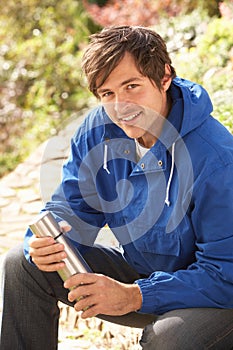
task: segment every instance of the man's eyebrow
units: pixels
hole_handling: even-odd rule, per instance
[[[142,78],[136,77],[132,77],[122,82],[120,85],[121,86],[125,85],[134,81],[142,81]]]
[[[120,83],[120,87],[128,84],[134,82],[138,81],[142,81],[142,78],[136,77],[132,77]],[[103,93],[108,91],[112,91],[111,90],[110,88],[103,88],[99,87],[101,88],[97,88],[97,93]]]

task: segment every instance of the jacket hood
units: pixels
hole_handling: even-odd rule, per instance
[[[213,110],[213,106],[209,96],[206,90],[201,86],[188,80],[183,79],[176,77],[172,82],[171,88],[171,92],[173,100],[175,103],[180,97],[183,101],[183,118],[180,130],[178,130],[181,137],[186,135],[200,125],[208,118],[210,114]]]

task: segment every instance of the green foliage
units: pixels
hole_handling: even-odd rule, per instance
[[[202,84],[210,94],[214,104],[214,116],[222,122],[233,132],[233,109],[232,105],[233,75],[233,0],[220,1],[185,0],[170,0],[165,2],[150,0],[142,2],[132,0],[118,1],[38,0],[7,0],[0,13],[0,151],[2,155],[0,161],[0,176],[11,170],[29,154],[40,142],[57,133],[60,127],[72,116],[77,115],[83,107],[87,107],[92,97],[87,90],[80,66],[81,55],[89,34],[100,29],[99,25],[95,24],[87,14],[86,9],[92,9],[92,16],[100,25],[115,24],[128,20],[137,25],[154,25],[154,29],[160,33],[166,42],[178,75]],[[114,19],[116,23],[108,23]]]
[[[232,105],[233,91],[233,21],[223,17],[219,18],[210,18],[205,11],[196,10],[189,14],[183,15],[181,21],[180,17],[164,20],[155,28],[162,36],[166,40],[168,48],[178,75],[185,78],[196,82],[204,86],[210,95],[213,102],[214,108],[213,116],[220,120],[233,134],[233,107]]]
[[[201,0],[197,0],[197,3],[198,7],[207,12],[208,16],[212,17],[215,16],[219,16],[219,4],[223,2],[222,0],[207,0],[209,1]]]
[[[88,0],[88,3],[93,4],[95,4],[99,6],[103,6],[107,4],[108,0]]]
[[[0,165],[0,176],[11,169],[29,153],[38,144],[57,132],[65,120],[88,104],[90,94],[85,88],[85,84],[81,73],[80,62],[81,51],[90,33],[95,32],[99,27],[94,24],[87,15],[79,1],[71,0],[25,0],[17,1],[9,0],[4,6],[0,14],[0,72],[0,106],[3,112],[0,114],[1,140],[0,150],[2,154]]]
[[[222,18],[217,18],[210,22],[208,26],[204,36],[200,39],[198,47],[198,53],[201,59],[205,66],[214,67],[222,67],[226,66],[226,65],[229,60],[229,51],[233,46],[233,23]]]

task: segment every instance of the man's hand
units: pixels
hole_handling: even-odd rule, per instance
[[[99,314],[112,315],[123,315],[141,308],[142,302],[142,298],[139,286],[135,284],[125,284],[103,275],[91,273],[85,273],[81,274],[77,274],[71,277],[64,283],[64,287],[67,288],[72,289],[68,295],[68,299],[72,302],[77,301],[74,307],[76,311],[83,311],[82,318],[86,318],[95,316]]]
[[[66,253],[64,250],[64,245],[56,242],[52,237],[38,237],[32,236],[29,242],[29,252],[32,261],[40,270],[48,272],[53,272],[62,268],[66,265],[62,260],[67,257]],[[72,228],[66,222],[62,221],[59,224],[59,225],[63,231],[67,232]]]

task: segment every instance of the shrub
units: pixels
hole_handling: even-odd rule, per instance
[[[80,57],[82,48],[91,32],[95,32],[99,27],[94,24],[87,15],[80,2],[73,0],[26,0],[18,2],[8,0],[1,10],[0,18],[2,25],[0,29],[0,80],[1,84],[0,97],[0,105],[1,109],[0,118],[1,133],[0,138],[0,150],[2,154],[0,165],[0,176],[12,169],[18,162],[23,160],[32,149],[41,142],[57,132],[64,121],[74,113],[87,106],[90,95],[85,86],[80,68]]]
[[[152,0],[146,0],[142,1],[134,0],[116,0],[102,1],[100,6],[99,1],[82,0],[87,12],[93,17],[94,21],[102,26],[117,25],[123,24],[132,25],[139,25],[150,26],[160,22],[160,18],[165,16],[170,17],[182,14],[182,15],[193,12],[197,7],[201,10],[206,11],[209,16],[219,16],[219,5],[218,7],[219,0],[211,0],[207,1],[199,0],[168,0],[164,1]]]
[[[168,44],[168,48],[178,75],[201,84],[207,89],[212,99],[214,106],[214,110],[213,115],[229,128],[233,134],[233,108],[232,104],[233,92],[233,20],[225,17],[217,18],[209,18],[204,12],[200,15],[199,11],[194,11],[193,13],[185,16],[175,18],[171,19],[167,22],[161,22],[160,25],[156,26],[156,30],[164,37]]]

